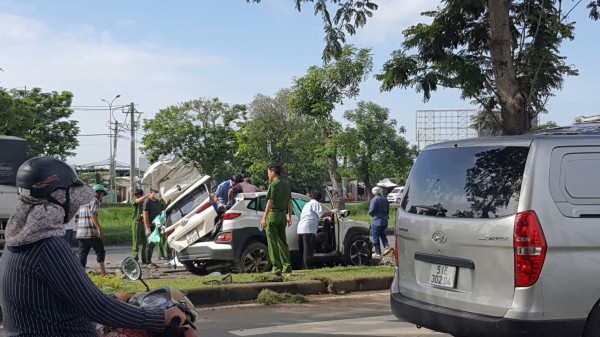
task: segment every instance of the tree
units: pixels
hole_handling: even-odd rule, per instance
[[[7,91],[0,89],[0,134],[9,135],[23,138],[28,141],[28,156],[53,156],[63,159],[74,154],[73,150],[79,145],[77,138],[79,132],[78,121],[68,120],[74,111],[70,108],[73,96],[71,92],[65,91],[59,93],[55,91],[46,93],[39,88],[34,88],[30,90],[14,90]]]
[[[217,181],[230,178],[231,174],[239,170],[237,154],[238,145],[236,140],[235,131],[232,124],[245,120],[246,106],[237,104],[231,105],[222,102],[217,98],[201,98],[168,107],[159,111],[153,119],[144,119],[143,129],[148,133],[142,138],[142,151],[148,155],[149,161],[154,162],[162,156],[178,154],[198,167],[200,171],[210,176]]]
[[[414,87],[423,94],[424,102],[438,86],[460,89],[463,98],[472,100],[481,106],[485,114],[478,122],[489,128],[502,130],[504,134],[521,134],[530,130],[532,120],[540,113],[546,112],[545,106],[553,91],[562,87],[564,75],[578,75],[575,69],[565,64],[565,58],[557,52],[564,39],[573,39],[574,23],[565,21],[559,1],[538,1],[534,0],[516,1],[491,1],[444,0],[445,7],[423,14],[434,19],[430,25],[418,24],[407,29],[404,33],[406,39],[401,50],[394,52],[392,58],[384,64],[383,73],[376,76],[382,83],[382,90],[390,90],[395,87]],[[416,55],[405,55],[410,49],[416,49]],[[501,118],[496,118],[495,111],[500,111]]]
[[[369,197],[372,198],[371,189],[376,181],[386,177],[398,177],[405,180],[412,166],[413,160],[416,156],[416,149],[410,147],[408,142],[402,135],[405,131],[404,127],[396,128],[397,122],[389,117],[389,110],[374,103],[361,101],[357,105],[357,109],[345,111],[344,118],[356,126],[349,126],[341,136],[341,153],[348,162],[348,167],[355,177],[363,181]]]
[[[273,98],[259,93],[248,106],[249,120],[243,123],[237,133],[240,157],[244,160],[242,166],[247,168],[246,175],[251,175],[254,182],[267,186],[266,169],[269,164],[276,163],[283,164],[287,178],[295,191],[301,191],[320,188],[323,182],[327,177],[327,166],[325,160],[320,156],[323,146],[319,135],[318,128],[313,119],[300,115],[291,113],[288,104],[292,92],[288,89],[282,89]]]
[[[332,202],[335,208],[341,209],[345,207],[341,178],[338,171],[337,144],[331,135],[341,132],[339,124],[333,119],[332,114],[336,104],[343,104],[343,99],[352,98],[358,96],[360,83],[366,79],[372,68],[372,59],[368,49],[357,49],[351,46],[345,46],[339,59],[322,67],[313,66],[308,69],[307,74],[294,80],[293,94],[290,100],[290,107],[293,112],[313,118],[319,126],[322,140],[326,146],[324,154],[327,158],[329,175],[333,186],[333,195]]]
[[[356,33],[356,29],[365,25],[368,18],[373,17],[373,11],[378,10],[378,5],[370,0],[294,0],[296,10],[301,11],[302,3],[315,3],[314,8],[314,14],[322,16],[324,28],[326,45],[322,55],[324,62],[327,63],[335,59],[339,59],[343,54],[343,45],[346,41],[346,33],[352,35]],[[332,20],[327,4],[329,2],[338,6]],[[247,0],[247,2],[260,3],[262,0]]]
[[[464,99],[470,99],[481,106],[485,117],[477,121],[487,127],[503,130],[504,134],[519,134],[530,130],[532,119],[540,113],[546,112],[545,105],[554,90],[562,88],[563,76],[577,75],[577,70],[565,64],[565,58],[558,53],[561,42],[566,39],[573,39],[574,22],[568,22],[568,15],[581,1],[568,11],[563,10],[561,0],[442,0],[443,7],[423,14],[434,19],[430,25],[420,24],[407,28],[403,48],[392,53],[392,57],[384,66],[383,72],[375,77],[382,82],[381,89],[386,91],[398,87],[414,87],[419,92],[423,92],[424,101],[429,100],[431,93],[439,86],[460,89]],[[327,62],[341,55],[342,43],[346,41],[345,33],[354,34],[379,7],[369,0],[295,0],[296,9],[300,10],[303,2],[314,2],[314,13],[323,16],[326,45],[323,54],[323,60]],[[588,2],[589,15],[592,20],[599,20],[600,0]],[[332,21],[327,4],[337,5],[336,13]],[[406,52],[417,49],[417,54],[407,56]],[[501,120],[495,117],[494,111],[501,111]]]

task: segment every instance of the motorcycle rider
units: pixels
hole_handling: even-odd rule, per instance
[[[50,157],[35,157],[22,164],[17,173],[17,185],[21,194],[20,201],[6,227],[6,248],[0,261],[0,302],[4,316],[4,328],[9,336],[84,336],[97,337],[96,323],[116,327],[139,329],[160,332],[177,317],[181,323],[186,321],[185,315],[177,306],[164,311],[154,311],[142,309],[124,302],[131,296],[124,293],[113,295],[105,294],[93,283],[64,239],[65,225],[77,212],[80,206],[90,202],[94,196],[94,190],[81,182],[75,172],[63,161]]]

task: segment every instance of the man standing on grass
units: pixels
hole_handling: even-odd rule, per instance
[[[141,245],[141,258],[143,265],[148,263],[146,254],[145,254],[147,243],[147,238],[145,234],[145,230],[143,216],[143,205],[144,201],[148,198],[149,194],[145,195],[143,189],[137,189],[134,194],[134,198],[132,198],[131,203],[134,209],[132,223],[132,243],[133,247],[132,252],[132,257],[138,262],[139,250]]]
[[[145,229],[146,239],[153,232],[155,228],[155,224],[153,224],[153,220],[160,214],[162,210],[162,206],[159,200],[160,196],[158,189],[151,188],[150,190],[149,197],[144,201],[143,206],[143,220]],[[155,268],[158,266],[152,262],[152,257],[154,248],[156,244],[148,241],[145,253],[146,257],[147,266],[150,268]]]
[[[266,232],[269,258],[273,266],[273,273],[279,276],[283,273],[291,273],[292,269],[291,266],[289,248],[286,239],[286,222],[288,227],[292,225],[292,213],[291,190],[290,184],[281,178],[282,168],[279,164],[274,164],[269,166],[267,172],[270,183],[267,194],[267,205],[261,223],[261,228],[266,228]],[[286,211],[287,213],[287,222],[286,219]]]

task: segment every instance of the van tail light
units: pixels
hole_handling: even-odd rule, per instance
[[[197,214],[201,213],[210,207],[212,207],[212,204],[209,202],[208,202],[205,204],[200,208],[199,209],[196,213]]]
[[[223,217],[224,220],[229,220],[234,219],[242,215],[240,214],[242,213],[225,213]]]
[[[396,267],[399,267],[398,252],[398,238],[396,234],[396,230],[397,226],[395,224],[394,227],[394,236],[395,242],[394,251],[395,263]]]
[[[547,246],[541,225],[535,212],[531,210],[516,214],[514,230],[515,282],[515,287],[527,287],[536,283],[541,273],[545,258]]]
[[[228,243],[232,241],[232,233],[230,232],[220,232],[215,239],[215,242],[218,243]]]
[[[175,230],[174,226],[170,226],[172,227],[166,228],[165,233],[166,236],[170,236]]]

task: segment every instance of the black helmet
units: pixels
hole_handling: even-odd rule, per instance
[[[67,164],[63,161],[59,159],[51,157],[35,157],[24,162],[19,168],[16,178],[16,185],[21,188],[29,190],[29,194],[33,197],[40,198],[48,198],[52,192],[58,189],[68,189],[74,185],[85,185],[80,181],[76,172]]]
[[[241,174],[237,174],[233,176],[232,179],[234,181],[237,183],[240,183],[244,181],[244,179],[242,175]]]

